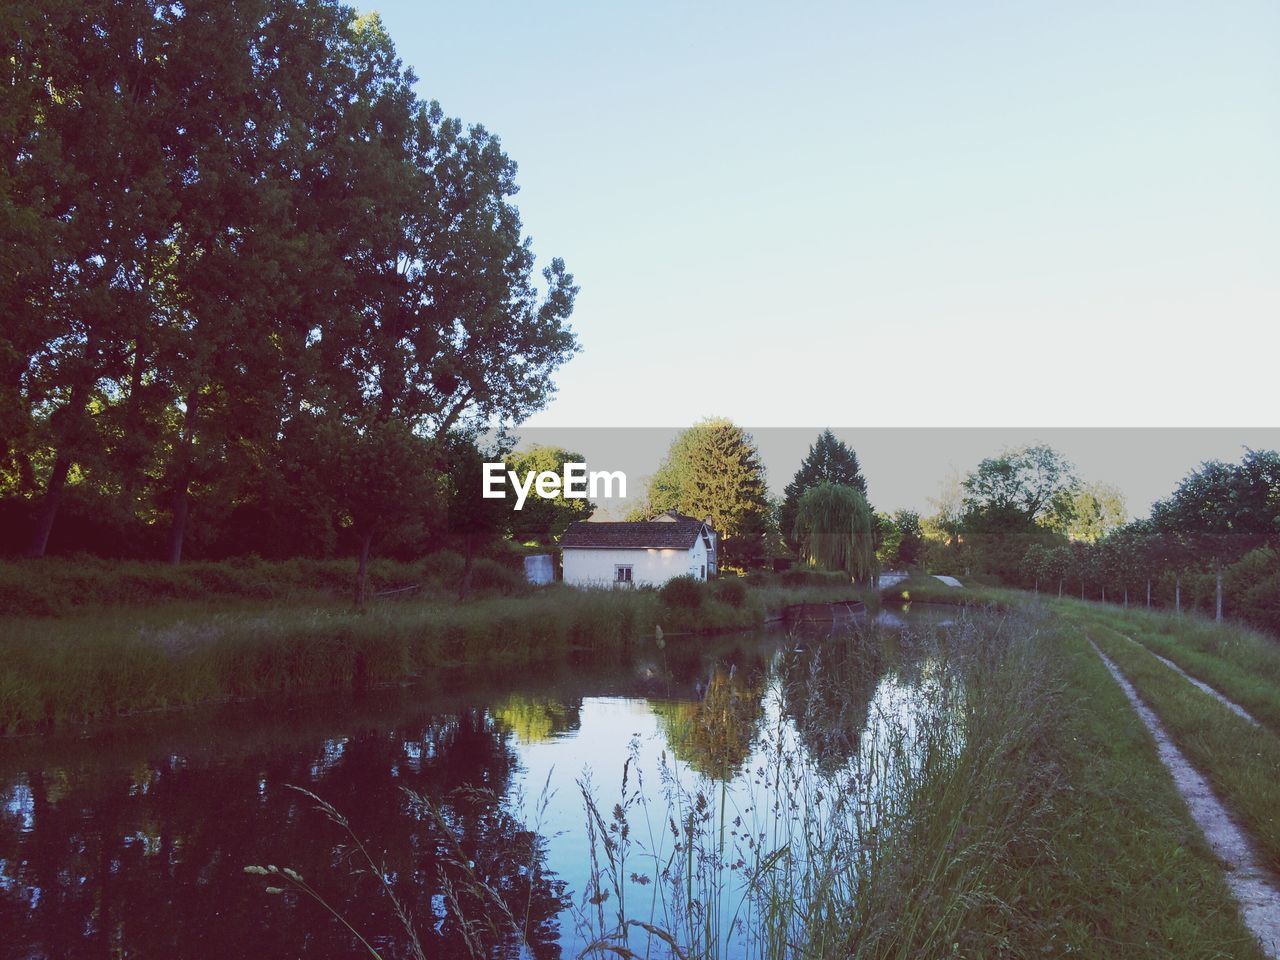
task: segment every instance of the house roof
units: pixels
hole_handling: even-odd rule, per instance
[[[596,522],[578,521],[571,524],[560,539],[560,547],[565,548],[606,549],[673,549],[688,550],[694,546],[705,525],[700,520],[665,520],[633,522]]]

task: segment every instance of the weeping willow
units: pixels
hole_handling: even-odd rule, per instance
[[[809,489],[799,500],[793,534],[799,545],[801,557],[808,563],[825,569],[846,571],[855,581],[870,581],[877,571],[874,538],[875,520],[872,510],[863,494],[855,487],[822,482]]]

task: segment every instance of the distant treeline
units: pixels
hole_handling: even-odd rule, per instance
[[[87,0],[73,4],[19,3],[5,7],[6,79],[0,119],[8,144],[0,165],[0,550],[40,555],[49,550],[154,558],[321,555],[351,550],[366,554],[375,538],[392,550],[419,551],[433,537],[481,529],[468,504],[452,504],[449,484],[479,456],[469,438],[482,425],[518,422],[546,401],[554,372],[578,347],[567,324],[578,288],[558,258],[536,278],[534,255],[514,204],[516,168],[492,133],[447,117],[436,103],[420,101],[381,21],[329,0],[197,0],[190,2]]]
[[[1031,589],[1129,605],[1150,605],[1241,619],[1280,635],[1280,453],[1248,450],[1239,463],[1206,462],[1188,474],[1170,496],[1156,503],[1149,516],[1129,522],[1122,502],[1104,488],[1084,488],[1068,463],[1048,447],[1031,447],[988,459],[960,484],[959,495],[940,504],[940,512],[925,523],[929,531],[923,561],[934,572],[983,575]]]

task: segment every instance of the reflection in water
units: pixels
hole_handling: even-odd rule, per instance
[[[341,923],[294,893],[269,898],[244,865],[273,864],[295,868],[388,958],[405,956],[405,939],[375,877],[359,872],[345,836],[289,784],[301,786],[332,803],[382,865],[388,884],[411,911],[427,957],[467,957],[466,932],[446,904],[452,895],[473,919],[487,909],[468,895],[456,859],[509,903],[535,958],[577,954],[597,931],[583,902],[590,856],[577,780],[588,767],[596,784],[615,784],[632,743],[626,815],[647,818],[650,862],[632,864],[640,874],[681,851],[707,888],[700,909],[723,928],[714,934],[728,944],[734,915],[741,931],[753,920],[732,908],[741,898],[741,872],[719,870],[785,839],[787,813],[770,806],[766,769],[784,754],[830,778],[883,745],[886,723],[918,722],[919,691],[939,680],[873,632],[850,628],[844,635],[820,640],[771,635],[643,650],[633,666],[602,673],[576,668],[560,676],[526,677],[502,690],[473,689],[471,703],[433,694],[425,711],[412,690],[381,691],[370,703],[225,708],[204,718],[165,719],[90,741],[3,746],[0,759],[0,957],[349,957],[353,939]],[[519,939],[508,927],[482,924],[471,930],[494,956],[519,956]],[[817,794],[802,802],[809,811],[841,810],[846,798]],[[670,836],[667,800],[678,798],[685,836]],[[692,862],[693,829],[716,833]],[[421,793],[438,813],[439,820],[414,805],[407,791]],[[652,898],[655,888],[641,883],[627,896]]]
[[[700,701],[652,700],[649,705],[657,717],[667,744],[676,758],[712,780],[728,780],[737,775],[750,754],[762,712],[761,700],[764,684],[763,669],[740,674],[735,667],[718,664],[712,669]]]
[[[569,705],[554,698],[545,696],[535,697],[513,693],[489,709],[490,713],[499,724],[513,732],[522,744],[544,743],[561,734],[579,729],[580,723],[580,703]]]

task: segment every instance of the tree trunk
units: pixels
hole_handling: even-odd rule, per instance
[[[358,610],[365,610],[367,591],[367,566],[371,548],[372,534],[367,532],[361,537],[355,593],[355,605]]]
[[[1038,585],[1039,581],[1037,576],[1034,582],[1034,591],[1037,596],[1038,594]]]
[[[27,552],[27,556],[33,558],[44,557],[71,464],[71,456],[64,450],[60,450],[56,457],[37,520]]]
[[[1146,581],[1146,607],[1149,609],[1152,605],[1152,588],[1151,579],[1148,577]]]
[[[1129,604],[1129,596],[1127,586],[1124,589],[1124,608],[1128,610]]]
[[[1215,558],[1215,621],[1220,623],[1223,618],[1223,581],[1222,566],[1220,561]]]
[[[1105,585],[1101,585],[1101,602],[1105,604],[1107,602],[1106,598],[1106,594]]]
[[[474,566],[475,536],[467,533],[465,541],[465,556],[463,573],[459,588],[458,599],[462,600],[466,598],[470,590]]]
[[[60,442],[38,517],[27,552],[28,557],[36,558],[44,556],[62,497],[69,470],[73,462],[72,452],[73,446],[65,436]],[[73,388],[67,408],[63,412],[75,422],[83,416],[88,396],[88,386],[78,383]],[[74,422],[70,427],[73,434],[80,433]]]
[[[191,452],[195,423],[198,394],[193,390],[187,398],[181,447],[178,456],[177,472],[173,492],[173,512],[169,546],[169,564],[176,565],[181,563],[186,524],[189,512],[189,493],[191,466]]]
[[[1063,594],[1063,581],[1059,578],[1058,585],[1058,598],[1061,599]]]
[[[1181,592],[1180,588],[1181,584],[1181,575],[1179,571],[1175,576],[1175,611],[1181,614]]]

